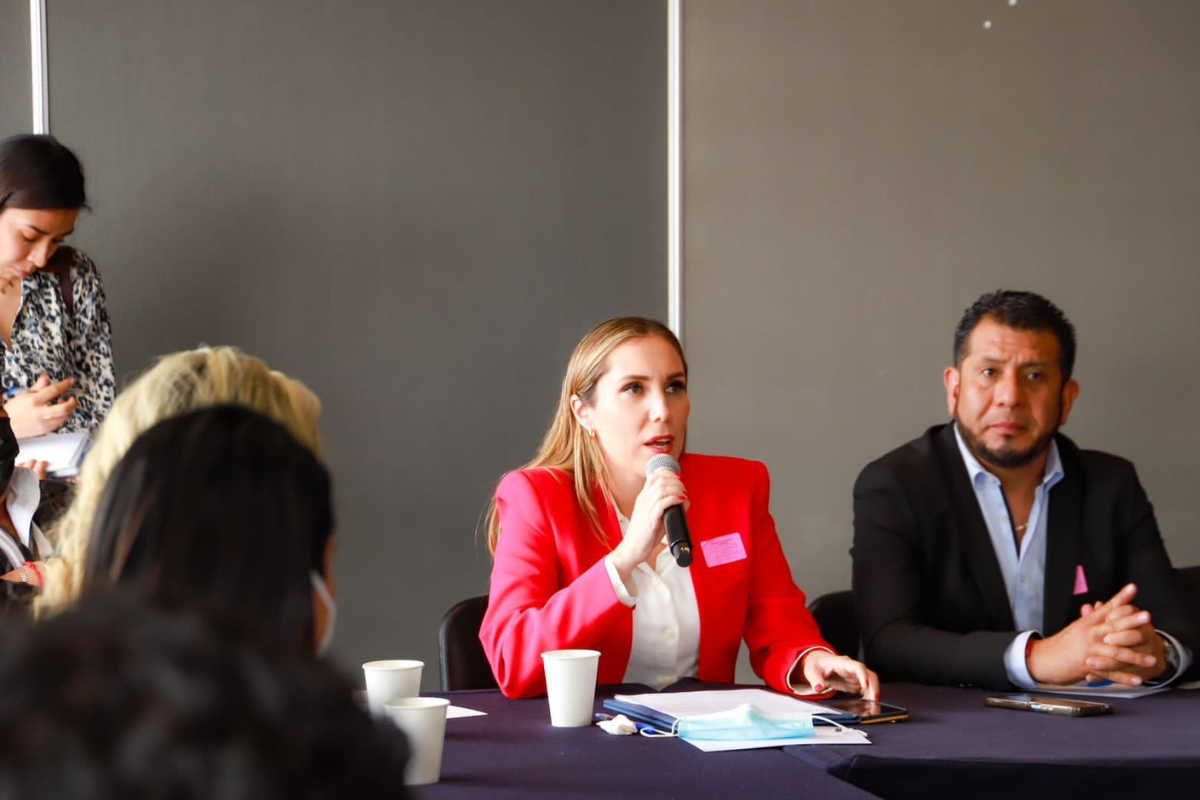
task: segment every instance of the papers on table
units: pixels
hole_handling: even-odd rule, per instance
[[[49,474],[53,477],[70,477],[76,475],[89,441],[87,432],[57,433],[17,440],[19,445],[18,463],[33,460],[49,462]]]
[[[451,705],[447,707],[446,719],[462,718],[478,716],[487,716],[486,712],[459,706]],[[369,713],[370,711],[365,690],[357,690],[353,692],[354,701],[361,709]],[[380,714],[381,717],[385,715]]]
[[[451,705],[447,708],[446,717],[448,719],[482,716],[487,716],[486,712],[459,706]]]
[[[704,691],[664,693],[651,693],[635,695],[615,695],[616,700],[634,703],[659,712],[667,717],[677,718],[726,711],[744,703],[750,703],[767,712],[781,714],[808,713],[830,715],[830,710],[816,703],[761,689],[733,689]]]
[[[638,706],[646,708],[660,719],[669,719],[728,711],[742,704],[749,703],[770,714],[814,713],[829,717],[839,715],[818,704],[760,689],[727,690],[629,695],[618,695],[613,699],[625,707]],[[814,736],[786,739],[727,741],[707,740],[687,740],[691,744],[706,752],[817,744],[871,744],[864,732],[847,728],[817,726]]]

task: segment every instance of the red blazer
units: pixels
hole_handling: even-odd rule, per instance
[[[633,610],[619,602],[602,560],[622,538],[614,508],[597,491],[596,498],[606,541],[601,543],[576,499],[572,479],[560,470],[534,469],[509,473],[499,484],[496,495],[501,531],[494,558],[488,609],[479,634],[501,690],[508,697],[527,697],[546,693],[540,653],[551,649],[586,648],[600,650],[598,684],[622,683],[631,652]],[[769,477],[764,464],[739,459],[685,454],[681,459],[682,476],[691,502],[688,518],[695,560],[690,568],[700,617],[698,677],[707,682],[732,683],[741,639],[747,640],[754,672],[777,690],[791,693],[786,676],[801,652],[813,647],[829,648],[807,608],[805,596],[793,581],[769,511]],[[730,535],[739,537],[744,557],[709,565],[719,551],[702,543]],[[724,539],[727,554],[738,555],[738,542]]]

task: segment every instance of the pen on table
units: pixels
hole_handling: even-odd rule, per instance
[[[631,720],[630,721],[635,725],[636,729],[639,733],[646,730],[660,732],[659,729],[652,725]],[[614,719],[614,715],[600,713],[596,713],[594,716],[594,721],[598,722],[603,721],[608,721]]]

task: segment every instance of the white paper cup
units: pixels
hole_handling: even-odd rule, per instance
[[[582,649],[549,651],[542,653],[552,725],[556,727],[582,727],[591,725],[597,676],[599,651]]]
[[[423,662],[416,660],[382,660],[363,663],[368,706],[373,714],[384,715],[384,705],[392,700],[419,696]]]
[[[404,732],[409,742],[411,753],[405,772],[405,783],[409,785],[420,785],[436,783],[439,779],[443,749],[447,708],[450,703],[449,699],[432,697],[413,697],[393,700],[385,704],[386,713],[396,726]]]

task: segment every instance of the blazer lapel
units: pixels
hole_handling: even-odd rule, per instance
[[[1074,619],[1072,605],[1074,601],[1075,572],[1080,563],[1080,548],[1083,516],[1082,501],[1081,471],[1072,444],[1060,435],[1057,439],[1063,466],[1063,478],[1050,490],[1044,583],[1043,629],[1048,634],[1059,631]]]
[[[934,439],[941,467],[950,490],[958,536],[968,565],[984,600],[989,615],[999,630],[1014,630],[1015,626],[1001,570],[965,464],[959,451],[952,423],[945,426]]]

